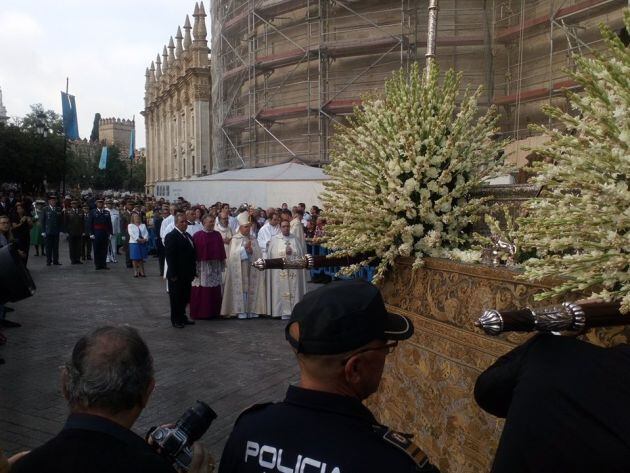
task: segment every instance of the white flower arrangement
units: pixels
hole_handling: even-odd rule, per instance
[[[387,82],[382,96],[364,97],[363,109],[355,109],[347,126],[338,126],[331,152],[331,162],[325,170],[333,178],[326,183],[322,197],[328,222],[326,246],[336,254],[356,255],[371,252],[376,255],[341,271],[350,275],[377,257],[380,261],[375,272],[375,282],[379,282],[398,256],[415,257],[414,267],[420,267],[425,256],[449,256],[449,250],[468,245],[470,237],[463,230],[477,219],[484,208],[485,198],[470,198],[470,191],[485,180],[504,173],[502,150],[506,143],[495,139],[497,117],[493,107],[480,117],[477,105],[480,89],[472,93],[467,89],[459,103],[457,99],[462,75],[451,70],[447,71],[440,85],[437,65],[427,74],[420,75],[419,66],[415,64],[408,71],[400,70]]]
[[[594,299],[622,300],[622,313],[630,312],[630,195],[628,188],[630,173],[630,52],[609,28],[601,26],[602,35],[608,47],[605,55],[595,53],[592,58],[575,56],[576,71],[568,73],[585,90],[581,93],[568,93],[573,113],[547,107],[546,114],[564,123],[565,131],[538,126],[533,128],[549,136],[549,144],[535,151],[545,159],[532,167],[537,174],[531,181],[543,187],[543,195],[524,204],[528,214],[518,220],[518,238],[523,248],[535,250],[538,257],[524,262],[525,277],[530,280],[538,280],[545,277],[562,277],[564,282],[538,297],[542,299],[574,291],[591,292]],[[630,31],[630,9],[624,12],[625,25]]]

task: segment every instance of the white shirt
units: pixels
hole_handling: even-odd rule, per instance
[[[272,237],[280,233],[280,225],[273,227],[271,226],[269,221],[263,225],[263,227],[259,230],[257,240],[262,253],[262,256],[265,260],[267,257],[268,244]]]
[[[134,224],[128,224],[127,231],[129,235],[129,242],[130,244],[134,243],[138,243],[138,238],[148,239],[148,231],[146,225],[142,223],[139,227]]]
[[[110,209],[106,207],[104,208],[109,211],[111,219],[112,225],[112,231],[113,235],[115,235],[119,233],[121,233],[120,222],[120,214],[119,212],[116,208]]]
[[[163,245],[164,244],[166,235],[174,228],[174,217],[173,215],[169,215],[169,216],[164,219],[163,219],[160,230],[160,237],[162,241]]]
[[[238,231],[239,227],[238,221],[235,217],[229,216],[228,219],[228,225],[234,234]],[[218,215],[215,219],[215,226],[220,224]]]
[[[187,230],[186,231],[191,237],[195,235],[194,234],[203,229],[203,225],[199,222],[193,222],[193,224],[188,224]]]

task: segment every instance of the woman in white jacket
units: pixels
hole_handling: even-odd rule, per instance
[[[148,233],[146,225],[142,223],[140,215],[137,213],[132,213],[132,222],[128,226],[130,259],[131,259],[134,270],[134,277],[145,277],[144,264],[148,253],[147,249]]]

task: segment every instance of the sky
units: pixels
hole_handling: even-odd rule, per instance
[[[38,103],[61,114],[60,92],[66,88],[66,77],[69,77],[69,92],[76,96],[80,137],[89,139],[95,113],[100,113],[103,118],[114,117],[130,119],[135,115],[136,125],[136,147],[145,147],[144,121],[140,113],[144,106],[145,69],[175,34],[179,25],[183,25],[187,13],[192,23],[195,1],[189,0],[0,0],[0,88],[8,115],[21,117],[30,111],[30,105]],[[208,32],[211,19],[206,18]],[[207,12],[209,2],[204,2]]]

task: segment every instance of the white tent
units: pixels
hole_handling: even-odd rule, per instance
[[[285,202],[291,206],[303,201],[308,206],[321,204],[319,196],[323,189],[323,181],[330,179],[322,169],[291,162],[283,164],[260,168],[252,168],[228,171],[206,176],[174,181],[157,181],[154,191],[154,195],[172,201],[181,196],[191,203],[202,203],[207,205],[218,201],[227,202],[235,206],[245,202],[262,207],[278,207],[281,203]]]

